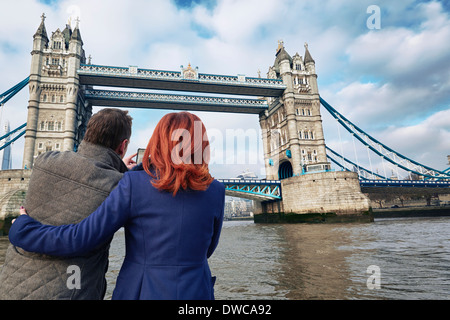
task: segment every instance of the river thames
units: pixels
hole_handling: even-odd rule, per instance
[[[370,299],[411,300],[422,299],[447,300],[450,296],[450,217],[422,218],[402,218],[376,219],[374,223],[353,224],[255,224],[251,221],[225,221],[220,241],[215,253],[209,260],[212,273],[216,276],[215,295],[218,300],[251,300],[271,299],[275,300]],[[108,286],[106,299],[110,299],[114,288],[114,283],[122,263],[125,250],[123,228],[116,233],[112,243],[110,253],[110,267],[107,274]],[[0,265],[3,264],[6,247],[9,243],[7,237],[0,237]],[[374,267],[378,268],[378,274],[370,273]],[[378,281],[372,281],[375,275]]]

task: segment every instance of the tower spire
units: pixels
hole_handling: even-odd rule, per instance
[[[309,62],[315,63],[315,62],[310,53],[308,49],[308,43],[305,42],[305,49],[304,62],[305,64]]]
[[[71,40],[73,40],[80,41],[82,45],[83,44],[82,37],[81,39],[81,34],[79,28],[79,24],[80,20],[78,16],[75,20],[76,24],[71,36]]]
[[[46,17],[44,12],[41,16],[41,21],[40,25],[37,30],[34,36],[35,37],[39,36],[43,38],[48,40],[48,38],[45,26],[45,21]]]

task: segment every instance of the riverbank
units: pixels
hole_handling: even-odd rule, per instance
[[[338,223],[361,222],[373,222],[374,219],[387,218],[416,217],[441,217],[450,216],[450,206],[420,206],[416,207],[405,207],[393,208],[373,209],[368,212],[360,214],[338,215],[334,213],[312,213],[306,214],[282,213],[260,214],[254,216],[254,223]]]
[[[374,218],[388,218],[411,217],[435,217],[450,216],[450,206],[438,206],[434,207],[428,206],[421,207],[405,207],[393,208],[373,209],[373,214]]]
[[[313,224],[322,223],[337,223],[366,222],[373,222],[374,218],[371,211],[358,214],[337,214],[332,212],[326,213],[306,213],[302,214],[292,213],[286,213],[282,212],[278,213],[268,213],[258,214],[254,216],[254,223],[267,223],[271,224],[284,223],[294,224],[299,223]]]

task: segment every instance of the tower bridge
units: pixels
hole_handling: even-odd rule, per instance
[[[94,106],[99,106],[243,113],[258,115],[262,134],[266,175],[266,179],[256,180],[222,179],[228,195],[246,197],[260,202],[262,213],[279,212],[300,214],[309,213],[335,213],[339,216],[360,219],[370,209],[370,201],[362,192],[362,188],[429,188],[448,193],[450,176],[449,169],[439,171],[420,164],[396,152],[370,136],[328,104],[319,94],[314,60],[305,42],[304,54],[288,55],[281,40],[276,50],[274,62],[268,69],[267,78],[208,74],[199,73],[197,68],[180,66],[179,71],[166,71],[140,68],[136,66],[125,67],[94,65],[86,60],[83,42],[78,24],[73,29],[67,24],[63,30],[57,29],[49,39],[45,25],[45,14],[33,38],[30,75],[0,96],[0,105],[4,104],[28,84],[29,90],[28,114],[24,124],[0,139],[17,135],[8,142],[0,145],[0,150],[24,135],[25,141],[23,160],[23,170],[12,170],[15,174],[8,178],[7,171],[0,173],[2,183],[0,216],[5,213],[8,194],[25,194],[15,192],[16,188],[23,189],[32,169],[34,160],[39,154],[51,150],[76,150],[83,137]],[[325,108],[339,123],[369,149],[384,159],[427,181],[409,182],[394,181],[354,163],[338,154],[326,145],[322,127],[321,106]],[[332,169],[331,162],[341,167],[340,171]],[[358,168],[356,172],[346,167],[346,163]]]

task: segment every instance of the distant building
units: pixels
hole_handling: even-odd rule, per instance
[[[255,173],[250,171],[248,169],[244,171],[235,178],[239,179],[256,179],[258,178]]]
[[[239,199],[233,198],[229,199],[225,202],[224,214],[226,219],[229,219],[235,217],[245,217],[252,216],[253,214],[253,202],[252,200],[237,198]]]
[[[1,170],[10,170],[12,167],[11,145],[9,145],[1,151],[3,152],[2,159],[2,165]],[[10,131],[10,125],[9,121],[6,121],[5,128],[5,134],[8,134]],[[2,144],[3,145],[9,142],[10,141],[10,137],[8,136]]]

